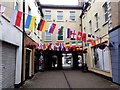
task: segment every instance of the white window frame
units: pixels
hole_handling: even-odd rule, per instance
[[[90,33],[92,34],[92,21],[90,19],[89,24]]]
[[[52,40],[52,36],[47,30],[45,33],[45,41],[51,41]],[[47,39],[47,37],[50,37],[50,39]]]
[[[45,20],[51,20],[51,10],[45,10]]]
[[[59,21],[63,21],[63,11],[57,11],[57,20]]]
[[[103,6],[104,14],[104,19],[106,23],[108,20],[108,11],[107,2],[105,2]]]
[[[96,19],[95,25],[96,23],[96,29],[100,28],[99,27],[99,20],[98,13],[96,13],[95,16],[95,21]]]
[[[74,11],[70,11],[70,21],[75,21],[76,19],[76,12]]]

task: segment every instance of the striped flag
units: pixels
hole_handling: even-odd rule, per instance
[[[14,10],[12,14],[10,22],[12,25],[19,26],[20,28],[20,25],[22,17],[22,12],[15,10]]]
[[[41,19],[38,25],[37,29],[43,32],[45,31],[47,23],[47,21]]]
[[[70,33],[70,28],[67,28],[67,32],[66,35],[67,33],[67,38],[70,38],[71,32]]]
[[[6,8],[7,7],[5,7],[0,4],[0,14],[1,16],[4,12]]]
[[[89,34],[88,35],[88,42],[92,42],[92,37],[91,36],[93,35]]]
[[[76,42],[72,42],[72,48],[76,48]]]
[[[80,39],[78,42],[78,46],[81,47],[82,47],[82,41]]]
[[[34,30],[35,22],[36,18],[34,16],[28,15],[26,21],[25,28],[32,30]]]
[[[54,31],[56,27],[56,24],[52,23],[53,24],[50,24],[48,31],[48,32],[53,34]]]
[[[65,44],[66,48],[69,49],[70,47],[70,43],[68,42],[66,43]]]

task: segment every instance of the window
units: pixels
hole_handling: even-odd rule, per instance
[[[98,29],[98,13],[95,14],[96,24],[96,29]]]
[[[75,21],[75,11],[70,11],[70,19],[71,21]]]
[[[86,32],[86,27],[84,27],[84,32]]]
[[[51,11],[50,10],[46,10],[45,13],[45,20],[51,20]]]
[[[46,41],[47,40],[51,40],[51,34],[50,33],[46,31],[45,34]]]
[[[63,21],[63,11],[57,11],[57,20],[61,21],[62,19]]]
[[[16,1],[15,4],[15,10],[19,10],[19,5],[20,5],[18,1]]]
[[[58,39],[59,40],[63,40],[63,28],[65,27],[61,26],[58,30],[57,34],[58,36],[57,35]]]
[[[28,13],[31,14],[31,9],[29,5],[28,6]]]
[[[90,19],[89,24],[90,32],[92,35],[92,21]]]
[[[105,2],[104,6],[103,4],[104,13],[105,23],[108,19],[108,11],[107,2]]]

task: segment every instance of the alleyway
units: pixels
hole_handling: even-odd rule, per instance
[[[119,86],[113,83],[112,82],[98,76],[92,73],[84,73],[78,70],[61,70],[59,71],[50,71],[40,72],[35,75],[31,80],[26,81],[22,88],[118,88],[118,87],[120,88]]]

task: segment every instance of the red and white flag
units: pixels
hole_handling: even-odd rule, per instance
[[[12,16],[10,22],[12,25],[19,26],[20,28],[20,25],[22,17],[22,12],[15,10],[14,10],[12,14]]]
[[[7,7],[5,7],[0,4],[0,14],[1,16],[4,12],[6,8]]]

